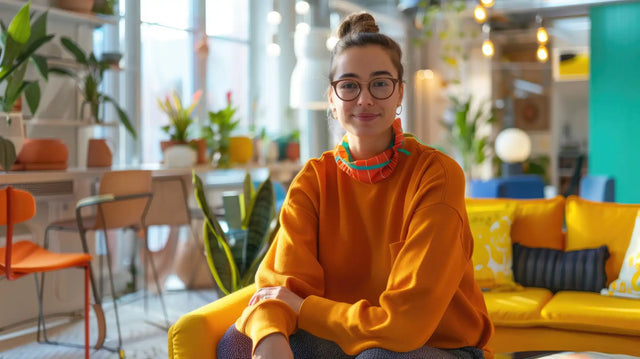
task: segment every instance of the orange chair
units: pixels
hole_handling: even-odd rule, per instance
[[[7,225],[6,246],[0,249],[0,275],[4,274],[11,281],[28,274],[35,274],[75,267],[83,268],[85,272],[84,308],[85,339],[84,343],[85,353],[85,358],[89,358],[89,288],[91,255],[83,253],[55,253],[47,250],[30,241],[20,241],[13,244],[13,225],[19,223],[24,222],[35,216],[35,199],[30,193],[22,190],[14,189],[10,186],[0,190],[0,225]],[[40,309],[43,303],[40,301]],[[42,310],[39,315],[42,316]]]

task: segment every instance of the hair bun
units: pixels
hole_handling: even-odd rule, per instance
[[[361,12],[363,13],[352,14],[346,17],[341,23],[337,31],[337,36],[341,39],[346,36],[353,35],[360,33],[379,33],[379,28],[376,24],[375,20],[371,14],[365,12]]]

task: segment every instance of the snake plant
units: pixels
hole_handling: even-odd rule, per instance
[[[275,212],[275,201],[273,185],[269,177],[255,191],[249,174],[245,175],[244,188],[247,212],[243,219],[243,228],[246,232],[246,237],[242,240],[231,241],[219,223],[207,202],[202,181],[194,171],[193,176],[194,191],[198,204],[204,215],[204,238],[205,250],[208,264],[216,283],[222,292],[226,295],[253,283],[257,269],[274,239],[279,227],[279,222]]]

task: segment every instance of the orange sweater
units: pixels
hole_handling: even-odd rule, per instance
[[[378,347],[399,352],[411,351],[425,345],[439,348],[480,347],[490,356],[486,345],[493,331],[481,291],[475,283],[471,258],[473,245],[464,202],[464,175],[457,163],[439,151],[420,144],[414,138],[406,138],[400,155],[400,161],[389,178],[374,184],[357,181],[337,168],[332,152],[326,152],[318,159],[310,160],[293,181],[280,214],[281,228],[256,276],[257,287],[285,286],[305,299],[298,316],[283,302],[269,299],[247,308],[235,326],[253,340],[254,346],[265,336],[275,332],[291,335],[298,327],[314,335],[336,342],[347,354],[354,355],[368,348]]]

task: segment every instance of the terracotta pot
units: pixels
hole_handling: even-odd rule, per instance
[[[58,8],[72,11],[82,13],[91,13],[94,4],[94,0],[58,0],[54,2]]]
[[[289,160],[294,161],[294,162],[299,160],[300,156],[300,144],[297,142],[290,142],[287,146],[286,151],[286,155]]]
[[[67,163],[69,153],[67,147],[60,139],[48,138],[27,138],[25,141],[21,151],[18,155],[17,161],[24,164],[35,163],[39,164],[52,163]]]
[[[207,144],[206,139],[200,138],[199,139],[195,139],[190,141],[189,144],[195,144],[197,153],[197,164],[203,164],[208,162],[207,157]]]
[[[170,147],[174,145],[181,144],[186,144],[186,142],[180,141],[170,140],[166,140],[168,141],[161,141],[160,143],[161,151],[164,153],[165,150]]]
[[[112,154],[110,149],[105,139],[89,139],[88,145],[87,162],[87,167],[110,167],[112,164]]]
[[[249,137],[243,136],[235,136],[230,138],[230,142],[229,151],[231,162],[234,163],[244,164],[251,160],[253,153],[253,145],[252,141]]]

